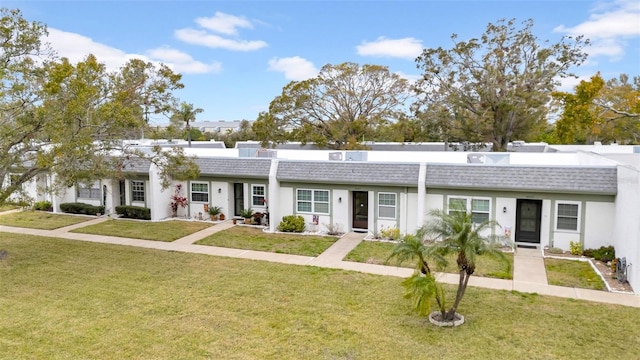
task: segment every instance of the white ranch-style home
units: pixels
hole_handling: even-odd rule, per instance
[[[170,197],[180,183],[190,204],[177,215],[190,218],[207,217],[205,207],[220,206],[227,218],[238,217],[243,209],[251,208],[255,212],[269,213],[269,230],[274,231],[284,215],[303,215],[309,231],[326,231],[328,225],[347,231],[378,232],[382,229],[397,227],[401,233],[412,233],[429,220],[431,210],[464,206],[479,223],[490,218],[502,226],[494,230],[496,235],[506,236],[519,245],[568,249],[570,242],[580,242],[585,249],[614,245],[617,257],[626,259],[628,280],[633,288],[640,289],[640,146],[597,145],[589,146],[553,146],[545,144],[512,144],[508,153],[462,151],[440,143],[418,144],[371,144],[372,150],[362,151],[318,150],[309,145],[289,144],[267,150],[252,142],[240,143],[234,149],[227,149],[212,141],[184,150],[195,157],[201,172],[200,178],[175,184],[163,192],[155,165],[145,161],[133,161],[125,167],[125,180],[102,180],[89,187],[73,188],[54,196],[37,190],[50,180],[43,176],[26,188],[35,200],[51,200],[55,211],[60,211],[59,203],[80,202],[105,206],[106,214],[113,214],[116,205],[136,205],[150,208],[152,221],[171,218]],[[149,146],[149,141],[140,141],[138,146]]]

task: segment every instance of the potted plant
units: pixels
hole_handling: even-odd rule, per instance
[[[211,206],[210,208],[209,206],[208,212],[212,221],[217,221],[219,218],[220,213],[222,208],[218,206]]]
[[[170,205],[172,213],[172,217],[177,217],[178,206],[184,208],[188,206],[188,202],[186,197],[182,195],[182,184],[177,184],[174,193],[171,197]]]
[[[253,210],[250,208],[249,208],[241,211],[240,214],[245,220],[245,224],[251,224],[251,219],[253,215]]]

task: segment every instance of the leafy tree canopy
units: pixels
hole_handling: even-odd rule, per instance
[[[409,95],[407,80],[390,72],[387,67],[372,65],[360,65],[353,63],[344,63],[337,65],[324,65],[317,77],[302,81],[294,81],[285,86],[281,94],[272,101],[267,112],[260,114],[253,127],[257,137],[265,145],[292,140],[304,143],[313,142],[321,146],[338,149],[346,149],[359,148],[361,139],[371,137],[376,126],[386,121],[397,119],[402,112],[402,106]]]
[[[11,182],[0,183],[0,204],[41,172],[56,174],[57,186],[67,186],[122,174],[122,158],[145,157],[162,167],[161,172],[167,176],[190,176],[197,172],[182,152],[157,150],[145,153],[128,148],[122,140],[133,137],[145,124],[145,112],[164,113],[176,105],[171,91],[182,88],[181,77],[164,65],[159,66],[136,59],[131,60],[117,71],[109,71],[92,54],[74,65],[66,58],[58,59],[41,39],[47,32],[45,24],[23,20],[20,11],[1,8],[0,13],[0,154],[0,179],[6,179],[7,175],[13,174]]]
[[[595,141],[608,142],[616,142],[628,144],[638,144],[640,140],[640,76],[635,76],[632,83],[626,73],[605,82],[599,73],[591,77],[589,81],[582,80],[575,88],[575,93],[559,92],[554,92],[553,97],[562,105],[562,114],[555,124],[555,131],[557,139],[563,143],[591,143]]]
[[[413,106],[417,112],[426,114],[425,118],[436,122],[445,140],[456,139],[492,142],[494,151],[505,151],[511,139],[527,139],[545,127],[547,104],[559,78],[572,75],[569,71],[571,67],[579,65],[585,61],[587,55],[582,48],[589,43],[581,37],[564,36],[558,43],[541,42],[532,32],[533,20],[526,20],[519,29],[513,20],[503,20],[488,25],[484,34],[478,39],[459,41],[456,34],[451,37],[454,44],[452,48],[427,48],[416,60],[417,66],[423,73],[415,87],[421,99]]]

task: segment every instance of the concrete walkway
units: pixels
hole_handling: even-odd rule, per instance
[[[165,242],[76,233],[68,231],[81,227],[106,221],[108,218],[102,217],[78,224],[54,230],[42,230],[0,226],[0,232],[14,233],[53,237],[84,241],[141,247],[153,249],[175,251],[273,262],[297,265],[305,265],[361,272],[387,276],[406,277],[410,276],[414,270],[407,268],[345,261],[341,260],[362,241],[365,235],[361,233],[352,233],[346,234],[320,255],[316,257],[283,254],[192,244],[200,239],[233,226],[231,221],[222,222],[208,228],[172,242]],[[640,296],[635,295],[548,285],[541,250],[517,249],[514,258],[514,280],[507,280],[472,276],[469,282],[470,286],[502,290],[524,292],[636,307],[640,307]],[[442,283],[457,284],[458,274],[439,273],[435,275]]]

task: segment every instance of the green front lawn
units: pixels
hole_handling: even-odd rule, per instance
[[[318,256],[332,245],[337,239],[336,237],[271,233],[265,233],[262,229],[242,226],[235,226],[235,227],[216,233],[196,242],[196,244],[261,251],[309,256]]]
[[[0,238],[0,248],[9,253],[0,263],[0,358],[11,359],[231,359],[634,359],[639,352],[640,309],[514,292],[469,288],[458,310],[466,316],[466,324],[455,329],[437,328],[410,312],[411,302],[403,298],[402,279],[346,271],[119,246],[4,233]]]
[[[5,204],[0,206],[0,212],[2,212],[16,209],[20,208],[20,206],[12,204]]]
[[[47,230],[52,230],[80,223],[94,219],[93,217],[60,214],[56,214],[48,212],[40,211],[25,210],[19,212],[7,214],[0,216],[0,225]]]
[[[368,241],[363,241],[343,259],[349,261],[377,264],[388,265],[398,265],[393,259],[390,263],[385,263],[392,251],[395,244],[390,242]],[[506,279],[513,279],[513,254],[509,253],[504,253],[509,263],[508,268],[499,261],[489,256],[482,256],[478,257],[476,268],[474,275],[479,276]],[[455,256],[451,256],[447,259],[450,264],[442,271],[450,273],[457,273]],[[406,262],[398,266],[411,268],[416,265],[413,263]]]
[[[212,226],[212,224],[201,222],[172,220],[170,221],[152,222],[120,219],[117,220],[112,219],[107,221],[74,230],[71,232],[102,235],[150,240],[170,242]]]
[[[581,261],[545,258],[545,265],[548,281],[550,285],[554,285],[599,290],[606,290],[606,286],[600,277],[587,262]]]

